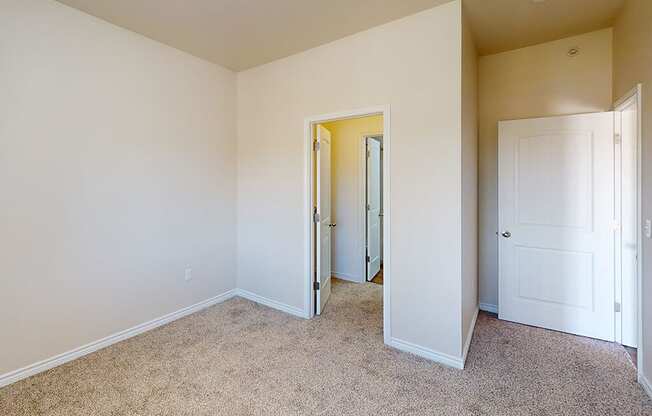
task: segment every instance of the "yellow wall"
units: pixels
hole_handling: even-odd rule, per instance
[[[612,104],[612,29],[607,29],[503,53],[481,57],[479,63],[479,232],[480,266],[479,270],[480,302],[497,306],[498,292],[497,262],[498,258],[496,233],[497,227],[497,122],[503,120],[527,118],[591,112],[608,111]],[[572,58],[566,55],[571,47],[580,47],[580,54]]]
[[[624,95],[638,83],[643,83],[642,152],[643,187],[642,204],[642,212],[643,218],[652,218],[652,171],[651,167],[652,159],[652,81],[652,0],[628,0],[614,27],[614,100]],[[652,261],[652,245],[644,238],[642,250],[643,260],[643,291],[642,296],[645,301],[643,307],[643,353],[641,359],[643,365],[642,372],[649,379],[652,374],[652,304],[652,286],[650,273]]]
[[[365,212],[360,212],[360,200],[364,197],[361,193],[364,185],[364,179],[360,176],[361,166],[365,161],[361,156],[361,142],[363,135],[370,133],[374,134],[383,132],[383,116],[371,116],[367,117],[330,122],[322,125],[331,132],[332,150],[332,206],[333,220],[337,224],[332,239],[332,269],[335,276],[346,279],[360,282],[365,280],[363,265],[361,258],[364,246],[363,234],[364,230],[364,224],[361,220]]]

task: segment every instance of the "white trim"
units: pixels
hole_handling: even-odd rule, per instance
[[[632,99],[637,99],[637,110],[638,134],[636,150],[637,154],[637,220],[638,224],[637,237],[638,253],[637,276],[637,294],[638,300],[637,310],[638,320],[637,324],[638,328],[637,341],[637,365],[639,377],[639,381],[643,380],[648,384],[643,387],[647,387],[651,386],[642,372],[644,365],[644,359],[643,348],[644,344],[643,331],[643,298],[642,294],[643,286],[643,258],[642,251],[643,245],[642,227],[643,223],[642,218],[642,84],[638,84],[621,98],[614,103],[614,111],[618,111]],[[650,390],[646,390],[649,394]]]
[[[360,280],[360,278],[354,275],[346,273],[342,273],[334,271],[332,271],[331,274],[334,277],[339,279],[348,281],[356,283],[363,283],[364,281],[365,280]]]
[[[383,134],[383,155],[382,159],[383,163],[382,167],[383,171],[383,300],[384,304],[383,315],[383,319],[384,341],[386,342],[391,339],[391,311],[390,302],[391,298],[390,283],[391,259],[390,255],[391,251],[391,236],[390,227],[391,223],[390,216],[390,202],[391,188],[390,162],[391,126],[390,107],[386,106],[383,112],[384,119]]]
[[[155,319],[116,333],[69,351],[38,362],[2,375],[0,375],[0,388],[66,363],[127,339],[151,330],[232,298],[236,295],[236,289],[232,289],[224,293],[187,307],[178,310]]]
[[[302,318],[308,318],[308,317],[303,309],[299,308],[261,296],[252,292],[246,290],[240,289],[236,289],[236,295],[243,298],[268,307],[293,315]]]
[[[496,314],[498,314],[498,306],[493,304],[485,303],[480,303],[479,306],[479,310]]]
[[[462,358],[450,355],[426,348],[417,345],[412,343],[395,338],[391,338],[386,344],[389,346],[402,351],[417,355],[422,357],[444,365],[458,369],[464,369],[464,364]]]
[[[466,336],[464,347],[462,353],[462,368],[464,368],[474,332],[479,312],[479,308],[476,309]]]
[[[649,397],[652,398],[652,384],[640,371],[638,374],[638,382],[642,387]]]
[[[313,183],[314,179],[313,165],[314,161],[314,153],[312,148],[313,136],[312,132],[314,124],[373,115],[383,115],[383,144],[384,148],[383,169],[383,180],[384,184],[383,203],[384,214],[383,223],[383,233],[385,237],[383,247],[383,268],[384,272],[383,293],[383,331],[385,344],[392,342],[391,333],[391,292],[390,288],[391,276],[391,237],[390,226],[391,222],[390,197],[391,193],[390,186],[391,135],[390,110],[390,105],[384,105],[348,111],[314,116],[304,118],[304,185],[305,193],[304,221],[305,227],[304,231],[305,239],[306,278],[304,282],[305,299],[303,312],[306,317],[310,318],[314,316],[314,295],[313,286],[315,262],[314,253],[314,240],[315,236],[312,218],[314,195]]]
[[[636,86],[631,89],[614,103],[613,107],[616,111],[619,108],[624,106],[627,102],[628,101],[636,96],[641,97],[642,89],[642,84],[637,84]]]

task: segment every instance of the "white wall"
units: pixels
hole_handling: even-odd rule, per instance
[[[236,182],[235,177],[235,74],[49,0],[2,0],[0,18],[0,237],[2,344],[0,348],[0,375],[225,292],[235,287]],[[185,265],[193,268],[193,279],[186,283],[183,278]]]
[[[614,101],[624,95],[638,83],[643,83],[642,152],[642,215],[644,219],[652,218],[652,156],[652,86],[652,24],[652,3],[648,0],[627,0],[624,8],[617,20],[614,27]],[[642,355],[638,358],[643,366],[639,368],[643,375],[643,381],[647,383],[648,393],[652,393],[650,382],[652,375],[652,275],[652,246],[649,239],[644,239],[642,250],[643,272],[643,284],[641,296],[643,300],[643,313],[642,317],[643,329],[642,339],[643,347]]]
[[[448,354],[459,358],[461,350],[461,1],[455,1],[293,56],[238,74],[238,286],[279,303],[306,310],[307,272],[307,227],[305,207],[308,199],[305,167],[306,147],[304,135],[304,118],[311,116],[378,105],[391,105],[391,236],[391,293],[391,335],[395,338],[421,347],[420,352]]]
[[[497,305],[498,300],[497,195],[497,121],[505,120],[604,111],[609,111],[612,103],[612,29],[607,29],[595,32],[503,53],[481,57],[479,61],[479,268],[479,281],[480,303]],[[571,47],[580,47],[580,54],[572,58],[566,55]]]
[[[462,110],[461,117],[462,139],[461,168],[462,172],[461,181],[462,191],[461,195],[462,215],[462,253],[461,260],[462,292],[462,345],[467,345],[470,340],[469,335],[478,306],[478,200],[477,196],[478,192],[478,74],[477,54],[473,37],[468,23],[464,17],[462,21]]]
[[[364,217],[365,213],[361,208],[361,202],[364,198],[365,178],[361,176],[361,169],[366,160],[362,158],[361,151],[362,138],[366,134],[383,132],[383,116],[371,116],[337,121],[322,124],[331,132],[332,182],[332,220],[338,225],[333,229],[332,238],[332,265],[333,275],[339,278],[363,283],[366,279],[363,258],[365,250],[365,224]]]

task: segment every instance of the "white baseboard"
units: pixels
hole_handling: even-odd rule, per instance
[[[361,279],[358,277],[350,274],[337,272],[334,271],[330,273],[332,276],[342,280],[344,280],[356,283],[360,283],[364,282],[364,279]]]
[[[444,365],[458,369],[463,369],[464,365],[462,358],[453,356],[422,347],[412,343],[395,338],[391,338],[389,343],[387,345],[396,349],[406,352],[414,354],[433,361]]]
[[[480,303],[479,305],[479,309],[483,311],[493,313],[498,314],[498,306],[493,304],[484,303]]]
[[[638,381],[639,383],[650,398],[652,398],[652,385],[648,379],[640,372],[638,374]]]
[[[41,361],[5,374],[0,375],[0,388],[66,363],[119,342],[151,330],[214,305],[223,302],[236,296],[236,289],[232,289],[224,293],[152,320],[92,342],[72,350]]]
[[[241,289],[237,289],[236,294],[241,297],[260,304],[301,318],[309,318],[309,314],[302,309],[291,306],[268,298],[261,296],[249,291]]]
[[[466,337],[465,343],[463,348],[462,361],[462,369],[465,366],[466,360],[471,343],[479,312],[479,308],[476,308],[475,312],[473,317],[468,331]]]

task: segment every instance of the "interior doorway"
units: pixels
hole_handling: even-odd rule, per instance
[[[368,285],[371,280],[383,283],[383,325],[387,334],[389,315],[390,250],[389,237],[389,140],[389,110],[385,106],[370,109],[306,118],[306,141],[308,145],[308,172],[310,195],[308,209],[311,234],[309,251],[310,267],[307,279],[307,294],[311,307],[311,316],[320,314],[328,308],[328,301],[335,278]],[[357,128],[354,132],[350,126],[367,118],[376,120],[376,127]],[[346,149],[338,142],[347,140]]]

